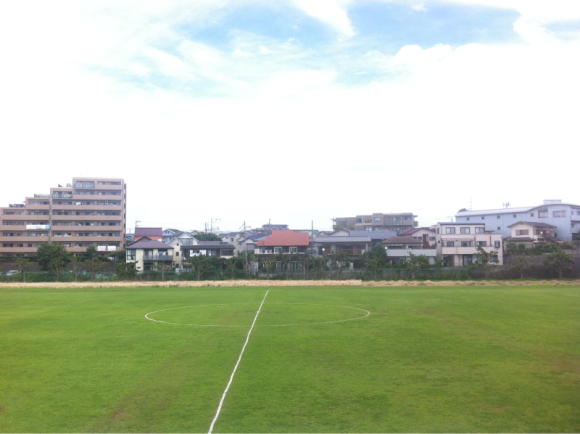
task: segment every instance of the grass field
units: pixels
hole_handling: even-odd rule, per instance
[[[217,432],[580,432],[580,286],[530,286],[526,287],[299,287],[271,287],[213,431]],[[207,432],[267,288],[152,288],[0,289],[0,432]]]

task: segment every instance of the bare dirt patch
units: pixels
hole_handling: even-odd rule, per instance
[[[137,282],[133,281],[115,282],[71,282],[25,283],[0,283],[0,288],[89,288],[134,287],[262,287],[289,287],[348,286],[383,287],[415,287],[419,286],[442,287],[456,286],[460,287],[475,286],[517,286],[540,285],[580,285],[580,279],[567,281],[552,280],[534,281],[416,281],[376,281],[364,282],[360,280],[277,280],[238,280],[216,281],[177,281],[155,282]]]

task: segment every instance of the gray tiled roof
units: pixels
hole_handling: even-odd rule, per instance
[[[127,247],[129,249],[172,249],[174,248],[165,243],[161,241],[156,240],[152,240],[146,239],[148,240],[140,240],[134,243]]]
[[[351,237],[361,237],[368,236],[372,241],[377,239],[382,240],[390,238],[396,236],[396,232],[392,231],[359,231],[353,230],[349,232]]]
[[[313,243],[367,243],[371,241],[371,239],[369,236],[363,237],[341,236],[319,236],[311,238]]]
[[[391,238],[384,241],[383,240],[383,244],[423,244],[422,240],[418,240],[409,236],[396,236]]]
[[[510,228],[513,226],[520,224],[527,224],[534,227],[554,228],[557,228],[557,226],[541,222],[520,221],[508,226]]]

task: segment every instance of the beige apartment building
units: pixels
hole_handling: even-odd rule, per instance
[[[125,248],[126,218],[126,186],[123,179],[115,178],[73,178],[72,184],[50,188],[50,194],[42,193],[27,197],[23,204],[11,204],[7,207],[0,208],[0,255],[34,255],[42,242],[51,242],[63,245],[69,252],[84,253],[89,246],[93,246],[102,254]]]
[[[334,219],[335,225],[347,229],[354,228],[354,230],[375,231],[391,231],[399,235],[406,231],[418,227],[418,222],[414,220],[417,216],[412,213],[375,213],[368,215],[358,215],[354,217],[339,217]]]

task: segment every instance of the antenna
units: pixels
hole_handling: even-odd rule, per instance
[[[504,208],[507,208],[511,205],[510,202],[503,202],[502,204]]]

